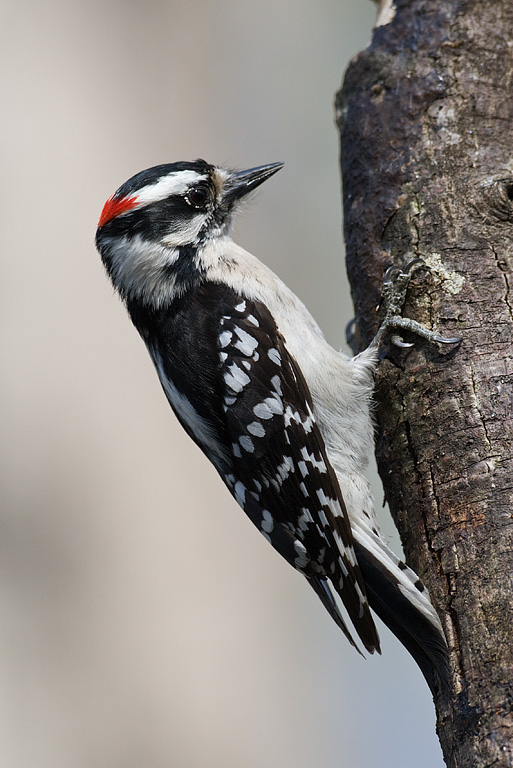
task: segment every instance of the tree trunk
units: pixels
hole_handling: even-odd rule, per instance
[[[376,389],[378,432],[377,459],[388,502],[401,534],[407,559],[429,588],[449,641],[453,674],[452,700],[436,700],[439,736],[448,767],[513,766],[513,294],[513,0],[398,0],[383,10],[369,47],[351,62],[337,100],[337,118],[340,131],[347,261],[362,345],[370,340],[378,325],[381,283],[385,267],[421,257],[427,266],[412,277],[405,314],[448,336],[463,336],[461,346],[447,348],[418,341],[409,353],[392,347],[379,367]]]

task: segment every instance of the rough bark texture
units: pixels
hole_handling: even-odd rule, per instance
[[[391,350],[380,366],[377,379],[378,462],[390,506],[400,531],[408,561],[426,582],[444,625],[451,650],[454,689],[451,701],[436,700],[439,736],[448,767],[513,766],[513,294],[513,0],[397,0],[385,18],[390,22],[375,28],[370,46],[352,61],[337,99],[337,117],[340,130],[347,258],[362,343],[368,342],[377,327],[381,280],[385,267],[421,256],[429,268],[414,274],[405,313],[447,336],[462,335],[463,343],[455,350],[418,342],[410,353]]]

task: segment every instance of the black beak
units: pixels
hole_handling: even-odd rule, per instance
[[[230,179],[226,182],[225,194],[224,198],[230,205],[248,194],[277,172],[283,167],[283,163],[273,163],[241,171],[233,172]]]

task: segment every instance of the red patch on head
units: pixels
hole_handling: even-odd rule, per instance
[[[104,206],[98,223],[98,227],[101,227],[109,221],[119,215],[136,207],[137,203],[137,198],[131,197],[118,198],[114,195],[106,201]]]

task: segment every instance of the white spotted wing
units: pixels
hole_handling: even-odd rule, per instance
[[[289,563],[305,575],[336,622],[353,642],[336,604],[335,593],[340,596],[363,643],[370,652],[379,648],[379,639],[369,609],[361,575],[354,551],[352,533],[336,476],[328,460],[323,440],[315,420],[310,393],[299,368],[289,353],[272,317],[263,304],[233,295],[225,298],[218,336],[219,368],[225,426],[232,457],[232,470],[223,477],[236,499],[261,532]]]

